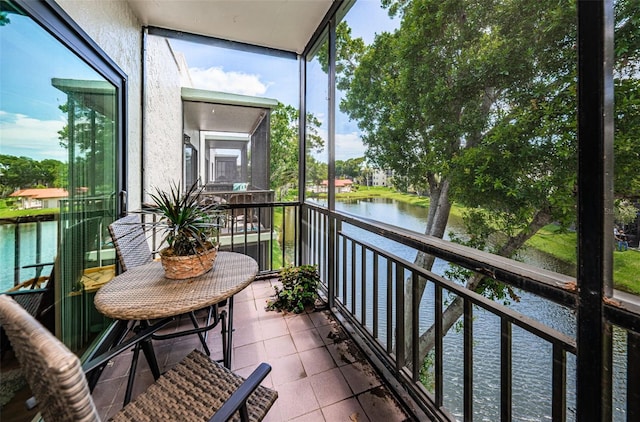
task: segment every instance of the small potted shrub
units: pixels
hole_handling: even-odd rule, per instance
[[[199,202],[199,195],[203,190],[197,186],[197,181],[187,189],[185,193],[181,193],[179,183],[172,183],[168,192],[157,189],[150,195],[154,202],[146,211],[160,216],[159,220],[151,225],[162,230],[162,243],[166,242],[167,246],[159,252],[166,277],[174,279],[184,279],[198,276],[212,269],[218,247],[216,239],[218,230],[217,220],[220,212],[215,205],[204,205]]]
[[[267,310],[285,311],[297,313],[301,313],[307,309],[313,307],[318,296],[317,290],[320,282],[320,278],[316,266],[308,265],[290,266],[281,269],[279,274],[282,287],[274,286],[275,292],[274,299],[267,302]]]

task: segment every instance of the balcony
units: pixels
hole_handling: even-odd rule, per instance
[[[612,78],[605,65],[611,48],[609,29],[612,2],[577,2],[576,12],[578,60],[567,73],[578,79],[575,98],[570,98],[567,109],[577,109],[578,129],[566,137],[577,143],[574,197],[577,214],[577,276],[567,276],[335,210],[335,191],[329,188],[326,208],[305,201],[306,163],[300,158],[297,202],[274,202],[269,186],[267,155],[249,153],[243,143],[220,145],[216,137],[200,138],[200,127],[189,126],[179,112],[184,105],[175,69],[163,67],[149,51],[165,53],[172,65],[179,67],[179,59],[152,37],[171,34],[209,44],[229,44],[242,49],[299,60],[300,69],[335,53],[337,25],[349,1],[290,2],[286,17],[255,6],[236,15],[253,17],[251,32],[221,11],[220,7],[247,7],[241,2],[202,2],[207,11],[192,7],[163,6],[149,1],[93,2],[90,8],[66,0],[54,8],[54,2],[14,2],[37,18],[35,26],[48,30],[83,62],[95,65],[108,88],[108,102],[97,108],[94,97],[105,87],[60,85],[70,101],[75,94],[83,113],[96,115],[113,130],[81,132],[104,134],[112,171],[95,172],[95,163],[76,169],[79,188],[87,185],[104,196],[108,218],[142,205],[145,191],[165,177],[193,180],[205,173],[208,195],[227,199],[229,215],[219,237],[223,248],[253,256],[260,265],[260,280],[243,293],[235,322],[234,369],[242,373],[262,359],[275,365],[267,383],[282,392],[269,420],[337,420],[334,410],[359,419],[384,420],[475,420],[482,405],[491,408],[491,420],[515,420],[528,401],[546,408],[534,417],[558,420],[640,420],[640,307],[636,298],[612,289],[612,211]],[[418,253],[521,290],[572,315],[572,332],[566,332],[459,286],[448,277],[426,270],[378,244],[381,237]],[[321,292],[329,308],[325,312],[290,317],[263,312],[261,301],[266,298],[275,271],[287,262],[318,265],[322,280]],[[300,70],[300,111],[327,115],[327,172],[328,187],[336,177],[335,63],[321,63],[317,68]],[[93,394],[105,418],[120,405],[127,355],[122,356],[104,371]],[[541,385],[521,387],[515,351],[525,355],[534,348],[544,356],[544,364],[534,370]],[[234,182],[246,183],[244,161],[249,156],[266,182],[252,187],[251,200],[232,201]],[[199,343],[184,337],[171,343],[156,344],[166,366]],[[299,120],[299,157],[306,157],[304,117]],[[484,394],[481,367],[491,372],[492,395]],[[477,345],[488,337],[496,347],[488,353],[479,353]],[[70,292],[90,308],[90,291]],[[317,381],[325,377],[337,387],[331,391],[322,390]],[[143,366],[138,377],[141,389],[150,376]],[[323,100],[317,109],[307,102],[306,95]],[[219,343],[214,332],[208,342],[216,354]],[[15,396],[19,407],[29,393]],[[292,400],[292,390],[302,394],[302,400]],[[107,23],[125,33],[106,31]],[[114,258],[95,252],[95,260]],[[481,329],[480,321],[489,321],[490,330]],[[199,110],[211,118],[210,106]],[[299,19],[307,11],[314,19]],[[233,156],[226,149],[241,151]]]
[[[237,297],[232,368],[245,375],[260,361],[270,362],[274,369],[266,383],[279,391],[280,398],[268,420],[295,420],[299,417],[331,421],[339,414],[360,414],[360,420],[378,420],[379,414],[388,412],[387,420],[454,418],[446,407],[459,406],[471,414],[478,405],[471,395],[483,381],[477,367],[488,359],[501,382],[497,383],[499,414],[515,412],[531,399],[517,394],[516,363],[512,357],[518,346],[515,331],[525,332],[532,343],[544,345],[548,374],[539,376],[547,383],[542,389],[554,419],[569,420],[575,405],[574,386],[577,348],[575,338],[549,325],[483,297],[376,246],[369,236],[379,236],[490,276],[575,312],[578,302],[575,279],[443,241],[309,204],[262,203],[231,205],[227,212],[252,209],[256,216],[269,215],[268,219],[260,221],[252,238],[246,228],[238,227],[225,248],[253,256],[260,264],[260,278]],[[273,292],[275,262],[288,259],[318,265],[322,280],[321,294],[329,306],[329,310],[299,315],[284,315],[263,310],[266,300]],[[626,349],[625,353],[617,354],[615,365],[627,366],[622,379],[616,378],[626,386],[615,389],[617,403],[622,398],[627,414],[633,414],[636,403],[623,399],[638,394],[637,369],[638,337],[636,333],[639,307],[637,297],[614,292],[613,299],[605,304],[606,314],[622,335],[615,338],[613,347]],[[117,357],[103,372],[93,393],[102,415],[108,416],[122,405],[130,353]],[[193,349],[201,347],[195,336],[155,343],[161,361],[167,368]],[[431,321],[433,333],[428,367],[415,365],[425,345],[421,339],[425,321]],[[282,237],[295,240],[283,243],[277,260],[272,246],[282,232],[286,214],[297,216],[292,232]],[[493,356],[478,355],[473,346],[489,335],[500,347]],[[453,364],[465,378],[461,389],[451,396],[451,380],[447,378]],[[461,302],[457,328],[453,328],[445,310],[454,301]],[[142,358],[136,388],[139,392],[152,378]],[[221,352],[220,333],[213,331],[207,341],[215,357]],[[488,333],[475,331],[474,326],[489,317],[495,329]],[[411,293],[421,279],[429,286],[419,301]],[[461,341],[459,348],[452,349],[452,334]],[[422,371],[426,368],[430,382],[425,383]],[[268,246],[255,248],[258,239]]]

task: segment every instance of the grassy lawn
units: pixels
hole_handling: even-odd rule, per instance
[[[614,251],[614,285],[617,289],[638,295],[640,295],[640,280],[639,276],[640,272],[640,251],[636,250],[630,250],[622,252]]]
[[[50,214],[59,214],[59,208],[42,209],[38,209],[16,210],[8,208],[0,208],[0,218],[12,218],[24,216],[28,216]]]

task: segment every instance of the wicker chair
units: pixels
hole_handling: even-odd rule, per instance
[[[115,221],[109,225],[109,229],[119,262],[123,271],[151,262],[153,258],[148,244],[146,235],[140,214],[130,214]]]
[[[272,368],[263,362],[249,377],[246,381],[197,351],[193,351],[176,366],[164,374],[144,392],[113,417],[113,421],[154,421],[163,420],[186,421],[225,421],[230,420],[261,421],[277,398],[277,392],[259,385]],[[0,322],[4,327],[15,350],[44,421],[100,421],[99,416],[91,396],[80,360],[56,338],[12,299],[5,295],[0,295]],[[99,357],[84,365],[84,368],[94,368],[103,364],[105,357]]]

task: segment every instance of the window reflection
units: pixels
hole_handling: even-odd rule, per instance
[[[47,291],[49,313],[47,322],[52,329],[54,315],[62,340],[72,349],[79,349],[102,329],[104,321],[92,306],[92,294],[114,274],[114,252],[108,241],[106,227],[114,218],[116,205],[117,119],[116,87],[9,2],[2,1],[2,18],[0,25],[3,64],[0,68],[0,130],[2,134],[0,154],[0,212],[3,218],[0,227],[1,242],[0,265],[0,291],[40,287]],[[53,308],[53,291],[57,300]]]

